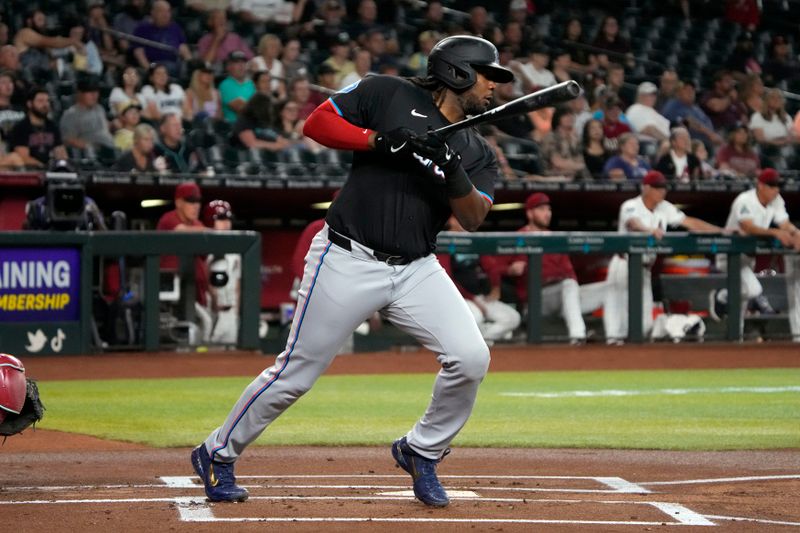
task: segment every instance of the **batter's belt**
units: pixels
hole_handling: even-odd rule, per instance
[[[389,265],[405,265],[410,263],[412,259],[406,256],[398,255],[393,255],[367,248],[366,246],[360,245],[363,249],[368,250],[374,258]],[[345,250],[352,252],[352,248],[353,248],[351,239],[333,230],[332,228],[328,227],[328,238],[332,243]]]

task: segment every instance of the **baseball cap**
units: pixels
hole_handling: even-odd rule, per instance
[[[667,181],[663,173],[659,171],[655,170],[651,170],[646,173],[643,179],[642,184],[658,188],[666,188]]]
[[[143,109],[141,104],[135,99],[131,99],[119,105],[119,115],[123,115],[125,113],[130,109],[134,108],[139,110]]]
[[[178,185],[175,190],[175,199],[183,199],[190,202],[201,202],[201,191],[198,185],[193,182],[183,182]]]
[[[537,192],[532,194],[526,199],[525,206],[525,210],[533,209],[540,206],[550,204],[550,199],[545,193]]]
[[[653,82],[646,81],[639,84],[637,90],[637,95],[650,94],[655,94],[659,91],[657,87]]]
[[[76,87],[79,92],[90,92],[99,91],[99,83],[97,79],[93,76],[86,76],[78,80]]]
[[[228,62],[247,61],[247,55],[243,51],[239,50],[234,50],[228,55],[227,60]]]
[[[766,168],[761,171],[758,177],[758,182],[767,185],[774,187],[778,187],[782,185],[782,181],[780,176],[778,172],[773,168]]]

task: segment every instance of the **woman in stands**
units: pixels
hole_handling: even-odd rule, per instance
[[[795,135],[793,122],[785,108],[785,98],[779,89],[774,88],[767,91],[763,99],[762,110],[752,115],[749,125],[755,140],[761,149],[762,155],[775,160],[771,166],[783,166],[779,159],[790,158],[794,155],[798,140]]]
[[[115,117],[119,116],[122,109],[127,107],[128,102],[133,101],[141,103],[139,93],[141,82],[141,77],[137,68],[132,66],[128,66],[121,70],[118,80],[118,85],[113,88],[109,96],[108,104],[111,115]]]
[[[299,106],[296,102],[289,100],[280,101],[276,106],[276,129],[281,136],[293,142],[298,148],[307,149],[315,153],[321,151],[323,147],[311,139],[304,136],[302,132],[305,121],[299,118]]]
[[[189,101],[185,97],[185,93],[182,87],[176,83],[170,83],[168,70],[165,65],[156,63],[151,65],[148,74],[149,84],[144,86],[141,91],[140,96],[143,107],[143,115],[147,120],[154,121],[160,120],[162,116],[168,113],[172,113],[182,118],[185,115],[190,115]]]
[[[628,132],[623,134],[619,138],[619,154],[610,158],[606,163],[604,167],[604,173],[608,179],[616,181],[621,180],[633,180],[640,181],[650,169],[649,163],[639,155],[639,142],[635,134]]]
[[[722,175],[734,178],[746,179],[755,177],[761,169],[760,159],[752,145],[750,133],[747,125],[738,122],[728,133],[728,142],[719,149],[716,154],[717,167]]]
[[[605,140],[602,121],[595,119],[590,119],[585,124],[583,128],[582,139],[582,146],[583,156],[586,167],[592,178],[597,179],[601,179],[604,175],[604,166],[610,155],[605,147],[604,140]]]
[[[219,93],[214,84],[214,79],[213,70],[210,64],[204,64],[192,72],[190,84],[186,92],[186,98],[189,103],[189,114],[182,118],[189,120],[218,119],[222,119],[222,112]]]
[[[148,124],[140,124],[134,129],[133,138],[133,145],[130,151],[123,153],[113,166],[112,170],[123,172],[141,172],[143,173],[156,171],[154,149],[156,133],[153,127]]]
[[[282,50],[282,44],[280,38],[273,34],[265,34],[259,41],[257,50],[258,54],[250,61],[248,65],[250,72],[256,72],[265,70],[270,72],[272,83],[272,92],[277,94],[280,99],[286,98],[286,86],[284,82],[286,78],[286,73],[283,64],[279,58]]]
[[[241,148],[266,150],[276,152],[289,148],[293,143],[281,135],[273,126],[272,99],[268,96],[257,92],[250,99],[242,110],[233,127],[231,145]]]

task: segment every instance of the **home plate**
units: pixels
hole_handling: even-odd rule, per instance
[[[472,491],[466,490],[447,490],[448,496],[452,498],[461,498],[465,499],[474,498],[479,498],[478,494]],[[402,491],[395,491],[379,492],[374,495],[378,496],[410,497],[413,498],[415,497],[413,490],[404,490]]]

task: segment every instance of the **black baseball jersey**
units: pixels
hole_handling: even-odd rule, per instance
[[[435,249],[435,238],[451,214],[442,171],[428,160],[406,151],[394,156],[373,151],[355,151],[350,176],[329,210],[326,221],[334,230],[376,250],[394,255],[402,255],[414,259],[428,255]],[[386,132],[403,126],[424,134],[430,126],[434,129],[450,124],[433,103],[433,93],[404,78],[385,76],[370,76],[346,88],[331,97],[334,108],[347,121],[359,127]],[[464,129],[448,137],[448,144],[461,155],[464,169],[477,190],[491,203],[498,171],[495,154],[487,142],[472,129]]]

